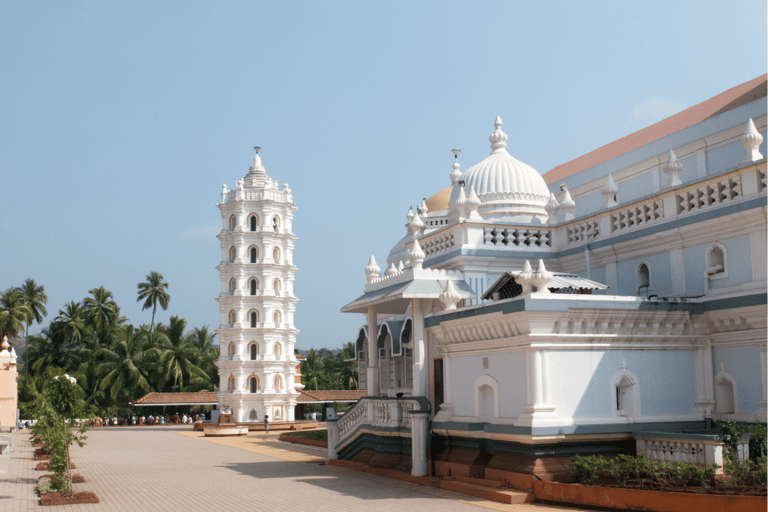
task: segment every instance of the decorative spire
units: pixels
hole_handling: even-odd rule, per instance
[[[502,122],[500,116],[497,116],[495,122],[495,131],[490,135],[489,140],[491,143],[491,147],[494,152],[498,150],[502,150],[507,146],[506,142],[508,139],[508,135],[501,130]]]
[[[409,210],[406,215],[409,225],[414,216],[413,210],[411,205],[411,207],[409,207]]]
[[[8,349],[10,346],[8,342],[7,336],[3,336],[2,341],[1,345],[0,343],[0,348],[3,350],[8,350]]]
[[[568,221],[575,218],[574,211],[575,213],[575,203],[572,199],[566,185],[564,184],[560,186],[564,193],[562,200],[560,202],[560,209],[562,209],[564,213],[563,221]]]
[[[748,162],[753,163],[763,158],[763,156],[759,150],[759,146],[763,141],[763,137],[757,130],[752,119],[750,118],[747,123],[744,134],[741,139],[741,143],[747,153],[744,163]]]
[[[532,284],[535,292],[543,292],[548,293],[549,291],[546,284],[553,279],[553,274],[546,270],[543,259],[539,259],[538,264],[536,271],[532,274]]]
[[[606,184],[600,189],[600,193],[604,196],[604,203],[603,208],[610,208],[616,206],[617,204],[616,200],[615,200],[619,190],[613,179],[611,174],[608,174],[606,180]]]
[[[466,200],[466,204],[468,209],[469,214],[477,209],[481,203],[481,201],[477,195],[475,191],[474,186],[470,186],[470,190]]]
[[[424,228],[425,224],[421,218],[421,216],[417,213],[409,223],[408,226],[414,236],[418,235],[420,231]]]
[[[404,260],[400,260],[397,267],[398,272],[402,272],[404,270],[405,266],[405,265],[403,261]]]
[[[380,269],[376,262],[375,258],[372,254],[369,260],[368,265],[365,269],[366,276],[369,283],[380,277]]]
[[[421,205],[417,207],[417,212],[422,216],[420,217],[424,218],[428,217],[428,213],[429,209],[427,205],[426,204],[426,198],[423,198]]]
[[[421,248],[418,239],[414,239],[413,245],[411,249],[408,253],[408,255],[414,269],[419,270],[422,268],[422,264],[425,259],[425,253]]]
[[[385,272],[385,276],[388,276],[399,273],[395,266],[393,261],[389,266]]]
[[[11,357],[10,364],[12,365],[17,364],[17,355],[15,349],[16,348],[11,348],[11,352],[10,353]]]
[[[668,186],[673,187],[678,186],[682,184],[678,176],[682,169],[682,164],[678,160],[671,149],[669,152],[669,159],[668,163],[664,166],[663,171],[668,177]]]
[[[452,184],[461,178],[462,174],[463,173],[459,170],[460,166],[458,162],[458,155],[461,150],[459,149],[453,149],[450,151],[454,154],[455,158],[454,163],[452,167],[453,170],[450,175],[451,182]]]
[[[453,284],[452,280],[448,279],[444,290],[439,296],[439,300],[445,305],[444,310],[451,310],[456,309],[456,304],[461,300],[461,296],[456,290]]]
[[[548,215],[548,223],[551,224],[557,220],[557,216],[560,206],[554,194],[555,193],[550,193],[550,198],[548,202],[544,207]]]
[[[529,260],[525,260],[525,262],[522,271],[515,276],[515,280],[522,288],[522,292],[523,294],[532,292],[533,282],[533,274]]]
[[[226,184],[223,184],[221,193],[222,203],[226,201],[227,196],[228,192]]]
[[[260,170],[264,170],[264,166],[262,164],[261,159],[259,155],[260,147],[254,147],[256,154],[254,158],[253,164],[250,169],[251,171]]]

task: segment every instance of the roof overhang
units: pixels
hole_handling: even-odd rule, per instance
[[[463,279],[451,278],[434,279],[426,278],[416,278],[368,291],[352,302],[341,308],[341,312],[350,313],[367,313],[369,308],[374,307],[379,314],[404,314],[413,299],[437,299],[444,290],[448,280],[452,281],[456,290],[463,299],[474,296],[470,287]]]

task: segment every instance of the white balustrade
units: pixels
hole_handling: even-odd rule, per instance
[[[677,214],[701,210],[713,205],[716,205],[731,201],[743,195],[741,176],[736,175],[687,190],[676,194]]]
[[[614,233],[638,227],[643,227],[659,219],[664,217],[663,204],[662,200],[651,201],[645,204],[634,206],[628,209],[612,212],[610,216],[611,233]]]
[[[717,472],[722,472],[725,444],[715,435],[677,435],[673,433],[649,433],[645,435],[635,435],[637,453],[643,453],[647,458],[659,459],[669,462],[678,461],[687,463],[710,464],[715,463],[722,467]],[[743,460],[749,457],[748,444],[748,439],[740,439],[738,449],[739,459]]]
[[[550,230],[498,226],[496,227],[487,227],[483,229],[483,245],[494,245],[540,247],[551,246],[551,234]]]

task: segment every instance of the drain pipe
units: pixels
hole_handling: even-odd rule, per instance
[[[586,268],[587,278],[591,280],[591,267],[590,258],[589,254],[590,248],[589,244],[585,244],[585,250],[584,252],[585,256]]]

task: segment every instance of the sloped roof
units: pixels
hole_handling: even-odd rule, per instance
[[[172,405],[210,405],[218,403],[218,392],[200,391],[201,392],[187,393],[183,392],[169,393],[151,392],[134,402],[135,406]]]
[[[551,184],[616,157],[686,128],[760,98],[766,96],[768,75],[763,75],[754,79],[734,87],[700,103],[649,126],[610,143],[575,159],[557,166],[543,175],[547,184]]]
[[[557,273],[553,273],[553,277],[546,285],[549,290],[553,291],[566,289],[581,290],[603,290],[609,288],[605,285],[582,277],[576,274]],[[502,296],[502,298],[508,298],[513,297],[521,293],[522,288],[516,283],[515,278],[520,272],[511,273],[507,272],[498,279],[482,296],[482,300],[488,300],[493,298],[494,293],[499,292],[508,284],[515,288],[518,288],[517,292],[511,294],[507,297]]]
[[[302,390],[300,395],[297,399],[297,402],[309,403],[316,402],[355,402],[367,394],[367,390]]]

